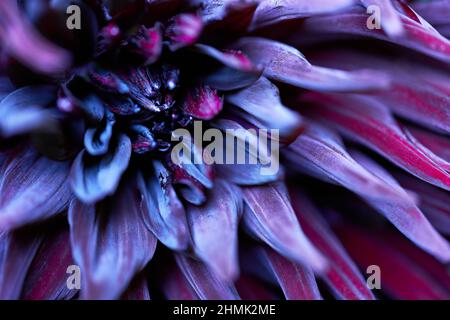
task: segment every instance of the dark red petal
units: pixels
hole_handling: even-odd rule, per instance
[[[141,212],[146,225],[163,244],[174,250],[182,250],[186,249],[189,243],[189,234],[185,211],[183,205],[176,194],[172,184],[172,177],[167,170],[160,162],[154,160],[152,173],[148,176],[139,174],[137,180],[138,189],[141,195]]]
[[[409,300],[434,300],[441,299],[445,300],[449,299],[449,293],[441,288],[441,284],[433,279],[413,261],[409,259],[399,251],[392,248],[390,244],[377,235],[371,234],[348,225],[344,225],[337,228],[337,233],[352,256],[364,270],[371,265],[376,265],[380,267],[381,273],[381,285],[383,290],[387,292],[395,298]]]
[[[399,166],[425,181],[450,191],[450,174],[448,173],[412,142],[408,138],[398,126],[395,120],[387,109],[381,104],[372,98],[356,95],[348,95],[310,93],[303,100],[317,104],[308,109],[308,113],[338,129],[346,137],[361,143],[379,153]]]
[[[166,266],[164,274],[160,278],[161,288],[166,298],[170,300],[198,300],[199,298],[190,285],[188,281],[184,276],[178,267],[174,264],[175,265]]]
[[[2,45],[6,46],[7,51],[22,63],[39,72],[48,73],[57,73],[62,72],[70,66],[72,57],[69,52],[51,43],[42,36],[38,32],[21,14],[16,0],[5,0],[0,2],[0,14],[2,21],[0,28],[0,37],[2,40]]]
[[[186,278],[189,284],[201,300],[236,300],[240,299],[237,292],[232,283],[228,283],[221,280],[208,270],[208,269],[203,263],[188,257],[181,254],[176,254],[175,256],[177,264],[185,278]]]
[[[22,299],[31,300],[65,300],[70,299],[78,293],[78,289],[69,289],[67,286],[67,279],[71,275],[67,273],[67,268],[74,264],[71,252],[69,232],[65,227],[58,225],[56,229],[47,233],[44,241],[31,265],[26,279],[24,284],[24,288],[22,292]]]
[[[301,116],[293,111],[287,108],[281,103],[279,89],[267,79],[262,77],[252,85],[236,93],[227,95],[226,100],[246,112],[240,115],[249,122],[261,129],[274,129],[280,131],[280,140],[287,143],[291,142],[303,129],[303,124]]]
[[[69,202],[72,197],[72,193],[67,182],[69,169],[69,164],[65,162],[53,161],[39,155],[34,150],[30,149],[13,155],[5,166],[0,177],[0,230],[9,230],[20,227],[33,222],[41,221],[59,213],[67,208]]]
[[[298,218],[302,222],[306,234],[317,247],[327,258],[330,262],[329,269],[323,277],[330,289],[337,299],[359,300],[373,300],[374,296],[367,286],[365,281],[355,264],[349,256],[326,222],[308,198],[297,189],[293,189],[291,193],[293,205]]]
[[[44,108],[56,99],[56,89],[52,86],[30,86],[21,88],[7,95],[0,103],[0,136],[9,137],[15,135],[27,133],[39,129],[44,130],[48,130],[55,126],[56,119],[53,111]]]
[[[243,300],[275,300],[276,298],[274,294],[259,281],[249,276],[241,276],[236,283],[236,287],[240,295]]]
[[[73,191],[79,199],[86,203],[92,203],[98,201],[115,192],[122,176],[128,165],[131,155],[131,143],[129,138],[125,135],[121,135],[115,149],[109,153],[99,158],[93,158],[86,154],[86,151],[82,151],[75,160],[72,166],[70,176],[70,181]]]
[[[148,286],[148,281],[147,276],[145,270],[144,271],[137,275],[132,281],[130,285],[121,298],[123,300],[150,300],[150,294]]]
[[[199,86],[192,89],[187,92],[183,106],[183,110],[189,115],[195,118],[205,120],[209,120],[215,117],[222,109],[223,103],[223,99],[219,95],[216,90],[208,86]]]
[[[208,195],[208,200],[203,206],[188,206],[188,219],[192,236],[194,253],[218,276],[222,279],[230,282],[236,279],[239,273],[237,250],[238,241],[237,237],[238,231],[238,224],[243,208],[243,204],[240,195],[240,190],[236,187],[221,180],[215,180],[214,187]]]
[[[125,184],[116,194],[113,198],[96,205],[86,205],[77,200],[73,201],[69,209],[69,220],[71,231],[71,242],[74,259],[81,269],[81,299],[116,299],[125,291],[134,275],[143,270],[153,256],[156,246],[156,239],[145,226],[142,220],[139,205],[139,200],[136,190],[130,186]]]
[[[142,26],[139,29],[136,34],[132,36],[130,40],[128,40],[129,46],[131,51],[137,53],[143,60],[143,64],[146,65],[151,64],[157,61],[161,54],[162,50],[163,43],[162,34],[159,26],[157,24],[155,27],[149,28]]]
[[[268,78],[303,88],[322,91],[364,91],[379,88],[384,88],[389,84],[389,80],[384,73],[371,70],[347,71],[325,68],[311,65],[297,49],[282,43],[261,38],[252,37],[242,38],[236,43],[232,47],[241,50],[248,55],[252,62],[263,66],[264,70],[263,74]]]
[[[291,300],[320,300],[322,299],[312,271],[309,267],[303,266],[288,260],[269,248],[264,248],[263,251],[266,261],[269,265],[282,289],[286,299]]]
[[[9,233],[0,233],[0,300],[11,299],[18,299],[29,268],[43,240],[43,236],[42,233],[35,233],[34,230],[22,230]]]
[[[295,261],[312,267],[314,271],[323,272],[327,266],[327,262],[323,256],[317,250],[303,232],[291,206],[289,196],[283,183],[274,183],[265,186],[247,187],[243,188],[244,199],[247,205],[244,214],[243,218],[246,228],[256,237],[260,239],[284,256]]]

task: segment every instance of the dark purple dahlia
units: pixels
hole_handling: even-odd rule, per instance
[[[450,278],[446,266],[450,261],[450,75],[450,1],[351,0],[1,0],[0,9],[0,299],[319,299],[325,298],[348,299],[450,299]],[[243,132],[250,129],[275,130],[280,134],[268,136],[271,144],[280,146],[281,168],[271,174],[261,174],[262,164],[177,163],[172,158],[177,130],[193,132],[200,120],[204,129],[230,130],[243,153],[250,156],[260,139],[247,139]],[[204,155],[202,145],[187,149],[196,160]]]

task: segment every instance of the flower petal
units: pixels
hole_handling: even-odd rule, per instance
[[[262,0],[256,10],[251,29],[256,29],[278,23],[285,20],[294,19],[323,14],[332,14],[335,12],[352,5],[357,1],[353,0],[322,0],[318,1],[298,0]]]
[[[252,62],[264,66],[264,70],[263,74],[270,79],[293,85],[302,88],[323,91],[336,91],[340,92],[355,91],[364,91],[373,89],[386,87],[389,83],[389,79],[382,73],[372,70],[363,70],[350,72],[341,70],[325,68],[311,65],[297,49],[282,43],[265,39],[253,37],[241,38],[237,43],[233,44],[233,48],[241,50],[248,55]]]
[[[211,273],[204,264],[181,254],[176,254],[175,256],[177,264],[185,278],[186,278],[192,288],[201,300],[240,300],[236,290],[232,284],[224,282]]]
[[[443,290],[439,282],[435,281],[423,270],[415,263],[403,255],[401,251],[394,250],[388,242],[384,241],[382,237],[360,230],[355,227],[347,225],[337,226],[337,233],[351,255],[365,271],[369,265],[375,265],[379,266],[382,273],[382,288],[394,298],[408,300],[426,300],[449,299],[449,293]]]
[[[183,106],[183,110],[189,115],[195,118],[205,120],[209,120],[213,118],[222,110],[223,102],[222,98],[218,95],[217,91],[208,86],[199,86],[192,89],[187,93]]]
[[[308,121],[305,132],[294,141],[285,152],[286,157],[295,168],[306,174],[311,175],[324,181],[341,185],[350,190],[364,197],[378,199],[387,199],[398,200],[396,199],[406,196],[388,185],[365,169],[352,158],[344,148],[343,143],[338,135],[328,128],[318,123],[312,121]]]
[[[237,244],[238,222],[243,210],[243,204],[240,196],[240,190],[236,187],[221,180],[216,180],[213,188],[208,196],[208,201],[202,206],[188,206],[188,217],[193,243],[193,248],[195,255],[201,259],[217,276],[226,281],[232,281],[237,278],[239,271],[237,252]]]
[[[0,27],[0,37],[2,41],[2,45],[6,46],[8,52],[21,62],[38,72],[47,73],[57,73],[62,72],[70,66],[72,58],[69,52],[51,43],[42,36],[38,32],[21,14],[16,0],[6,0],[0,2],[0,15],[2,18],[2,23]]]
[[[43,235],[35,230],[21,230],[10,233],[0,233],[0,299],[2,300],[11,299],[11,300],[19,298],[28,270],[43,240]]]
[[[0,136],[8,137],[29,132],[38,129],[47,129],[55,126],[55,120],[54,112],[44,108],[56,99],[56,89],[52,86],[27,86],[14,91],[5,97],[0,103]]]
[[[284,293],[286,300],[322,300],[319,290],[312,271],[309,267],[305,267],[301,265],[292,262],[288,260],[274,251],[268,248],[264,248],[262,253],[265,257],[266,263],[268,263]]]
[[[74,264],[71,252],[69,232],[67,227],[57,225],[55,230],[49,230],[46,235],[45,239],[30,267],[27,277],[26,277],[22,294],[22,298],[26,300],[69,300],[79,292],[75,289],[69,289],[67,286],[67,277],[68,279],[67,268]]]
[[[280,131],[280,137],[283,142],[291,142],[302,130],[302,119],[300,115],[287,108],[281,103],[279,89],[267,79],[262,77],[252,85],[236,93],[227,95],[226,100],[244,111],[243,118],[250,121],[254,125],[262,129],[275,129]]]
[[[347,95],[310,93],[302,100],[316,104],[307,110],[309,115],[327,122],[330,126],[334,127],[347,138],[357,141],[379,153],[397,165],[425,181],[450,191],[450,174],[448,173],[408,139],[389,112],[384,106],[372,98],[356,95]]]
[[[163,244],[174,250],[182,250],[186,249],[189,243],[189,234],[185,211],[182,203],[178,198],[172,185],[171,176],[167,170],[160,162],[154,160],[152,172],[149,176],[145,176],[139,173],[137,180],[137,184],[141,197],[141,212],[143,216],[144,223]]]
[[[243,188],[244,199],[247,205],[244,212],[243,220],[248,231],[257,238],[261,239],[278,252],[284,256],[296,262],[311,266],[314,271],[320,272],[326,270],[327,262],[324,258],[311,243],[309,239],[304,235],[292,209],[287,191],[285,187],[282,183],[274,183],[268,185]]]
[[[322,218],[320,214],[308,198],[297,189],[294,189],[291,193],[293,206],[298,218],[302,223],[306,234],[317,247],[327,258],[330,262],[329,269],[323,277],[336,299],[359,300],[373,300],[374,296],[367,286],[366,282],[357,268],[355,264],[333,232],[328,226],[326,220]]]
[[[385,201],[376,201],[368,201],[372,206],[383,214],[387,219],[407,237],[417,245],[437,258],[445,262],[450,262],[450,245],[431,225],[420,210],[415,204],[413,200],[406,200],[393,202]],[[387,171],[362,153],[352,152],[352,156],[362,165],[390,185],[396,188],[402,188],[394,179]]]
[[[76,262],[80,267],[82,275],[81,294],[82,299],[114,299],[119,297],[128,286],[134,275],[142,270],[153,256],[156,246],[156,239],[145,226],[142,220],[139,205],[139,201],[136,190],[130,186],[124,185],[112,199],[96,205],[86,205],[77,200],[73,200],[69,209],[69,222],[71,230],[71,242],[73,255]]]
[[[382,14],[381,24],[383,29],[389,37],[397,37],[402,36],[404,32],[404,28],[401,19],[401,14],[395,8],[391,0],[361,0],[361,2],[365,7],[370,8],[371,6],[375,6],[379,9]]]
[[[0,191],[1,195],[0,202],[0,230],[11,230],[28,224],[46,219],[59,213],[67,208],[72,195],[70,188],[67,182],[68,178],[69,164],[65,162],[53,161],[41,156],[31,149],[22,151],[18,154],[13,154],[5,166],[3,173],[0,177]]]
[[[73,163],[70,175],[70,181],[73,191],[79,199],[86,203],[92,203],[100,200],[109,195],[113,194],[117,188],[122,175],[127,168],[131,155],[131,143],[129,138],[125,135],[121,135],[118,140],[115,150],[106,155],[99,158],[93,158],[86,154],[86,151],[82,151],[77,157]]]

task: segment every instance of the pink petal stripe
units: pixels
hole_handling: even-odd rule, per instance
[[[393,37],[393,38],[401,36],[404,34],[404,28],[401,19],[401,14],[397,11],[393,5],[391,0],[360,0],[362,4],[368,8],[371,6],[376,6],[380,11],[381,16],[382,14],[381,23],[382,27],[389,37]]]
[[[321,252],[325,255],[330,262],[330,266],[328,271],[323,277],[329,287],[336,298],[350,300],[371,300],[375,299],[373,294],[369,289],[362,275],[351,258],[319,212],[305,195],[299,189],[293,189],[291,193],[292,197],[292,202],[298,218],[304,226],[305,232]]]
[[[304,97],[303,101],[313,102],[316,106],[308,109],[308,113],[315,118],[323,120],[337,129],[348,138],[361,143],[379,153],[397,165],[425,181],[450,191],[450,175],[427,155],[417,148],[400,129],[394,119],[386,108],[375,100],[371,98],[358,95],[344,95],[311,93]]]

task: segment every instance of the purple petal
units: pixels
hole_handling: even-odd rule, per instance
[[[211,273],[206,266],[202,263],[193,259],[177,253],[175,256],[177,264],[185,278],[186,278],[192,288],[201,300],[239,300],[239,297],[235,288],[231,283],[224,282]]]
[[[81,298],[86,299],[114,299],[119,297],[126,289],[135,274],[143,270],[152,257],[156,248],[156,239],[145,226],[141,217],[138,195],[135,189],[126,185],[117,192],[115,197],[106,202],[95,205],[86,205],[74,199],[69,209],[69,220],[71,231],[71,242],[73,255],[83,274],[81,286]]]
[[[256,237],[262,240],[285,257],[311,267],[314,271],[323,272],[326,268],[327,262],[306,237],[303,232],[292,208],[290,202],[285,186],[281,183],[275,183],[269,185],[243,188],[244,199],[247,205],[244,212],[244,222],[247,229]]]
[[[186,249],[189,243],[189,234],[185,211],[182,203],[178,198],[172,185],[171,176],[167,170],[159,161],[153,161],[153,172],[148,176],[144,176],[139,174],[137,182],[139,191],[141,195],[141,211],[145,224],[162,243],[173,250],[182,250]]]
[[[209,120],[213,118],[222,110],[223,102],[222,98],[219,95],[216,90],[208,86],[199,86],[195,88],[188,91],[183,104],[183,110],[189,115],[195,118],[205,120]]]
[[[21,13],[15,0],[6,0],[0,2],[0,15],[2,18],[2,23],[0,27],[0,37],[8,52],[21,62],[38,72],[47,73],[57,73],[62,72],[70,66],[71,62],[71,58],[70,53],[63,49],[54,45],[40,35]]]
[[[160,28],[157,24],[154,28],[148,28],[142,25],[139,29],[128,41],[130,51],[131,51],[139,55],[142,60],[144,65],[152,64],[157,61],[161,54],[162,50],[163,42]]]
[[[22,151],[16,155],[14,154],[6,164],[0,177],[0,191],[1,195],[0,202],[0,230],[9,230],[17,228],[33,222],[41,221],[57,214],[66,209],[73,195],[67,182],[69,169],[68,162],[59,162],[50,160],[37,154],[33,149]]]
[[[252,62],[264,66],[264,75],[271,79],[307,89],[323,91],[364,91],[373,89],[386,87],[389,83],[389,79],[382,73],[371,70],[363,70],[350,72],[341,70],[325,68],[311,65],[298,50],[283,43],[265,39],[253,37],[242,38],[236,43],[232,47],[241,50],[250,57]]]
[[[56,99],[56,89],[52,86],[29,86],[14,91],[5,97],[0,103],[0,136],[10,137],[11,136],[30,132],[35,130],[42,129],[49,130],[55,125],[55,121],[53,111],[44,108]]]
[[[373,300],[374,296],[367,286],[366,282],[357,267],[332,231],[328,226],[327,221],[321,217],[321,215],[307,197],[296,189],[291,193],[293,206],[298,217],[304,227],[305,233],[330,262],[329,269],[323,277],[333,294],[337,299],[355,300]]]
[[[262,129],[275,129],[280,131],[280,137],[283,142],[291,142],[303,129],[301,116],[287,108],[281,102],[278,88],[262,76],[259,80],[249,87],[242,90],[236,93],[232,94],[226,96],[226,100],[244,111],[243,118],[250,121],[254,125]]]
[[[281,22],[285,20],[295,19],[322,14],[331,14],[342,9],[350,6],[356,2],[355,0],[322,0],[318,1],[300,0],[262,0],[257,9],[252,24],[251,29],[256,29]]]
[[[111,113],[107,113],[107,114],[101,127],[87,129],[84,136],[84,143],[86,150],[90,155],[94,156],[105,155],[108,151],[113,132],[113,127],[115,123],[115,116]]]
[[[332,35],[335,39],[336,34],[365,36],[388,41],[407,48],[412,49],[445,62],[450,61],[450,42],[427,24],[423,21],[417,21],[401,14],[401,20],[405,31],[403,36],[394,39],[389,37],[381,30],[367,28],[367,13],[359,8],[342,13],[318,17],[308,18],[297,32],[304,32],[316,37],[322,34]],[[335,28],[337,24],[340,28]]]
[[[274,251],[268,248],[262,249],[262,253],[274,274],[287,300],[322,300],[313,272],[310,268],[291,262]]]
[[[274,146],[271,154],[264,154],[264,151],[258,153],[259,139],[267,139],[267,147],[270,147],[269,140],[276,138],[274,137],[264,137],[261,135],[252,134],[237,122],[232,120],[225,119],[221,119],[214,122],[214,126],[220,129],[224,132],[229,129],[227,135],[234,138],[234,142],[232,146],[224,145],[224,159],[221,164],[217,164],[215,168],[219,177],[239,185],[259,185],[279,180],[283,177],[283,169],[275,170],[268,168],[272,163],[278,161],[277,155],[278,147]],[[227,160],[227,156],[233,155],[238,158],[240,154],[247,159],[244,163],[236,162]]]
[[[311,175],[322,180],[340,185],[364,197],[376,199],[388,199],[395,200],[405,196],[398,190],[394,189],[368,171],[360,165],[347,153],[339,136],[334,132],[326,127],[314,122],[308,121],[305,132],[296,139],[289,147],[285,154],[287,158],[295,168],[306,174]]]
[[[389,37],[393,37],[393,38],[401,36],[404,34],[404,28],[401,19],[401,14],[395,8],[391,0],[360,0],[363,5],[367,7],[374,6],[378,7],[382,15],[381,24],[383,29]]]
[[[129,138],[125,135],[121,135],[114,151],[106,155],[99,158],[93,158],[86,154],[86,151],[82,151],[75,160],[72,166],[70,176],[70,181],[73,191],[79,199],[86,203],[92,203],[102,199],[105,197],[114,193],[120,181],[122,175],[127,168],[131,155],[131,143]]]
[[[58,225],[57,230],[48,232],[44,241],[30,267],[28,274],[24,283],[24,288],[22,294],[22,298],[26,300],[65,300],[70,299],[79,291],[75,289],[68,289],[66,281],[69,275],[66,272],[68,267],[74,264],[71,252],[70,239],[68,229],[64,228],[60,229]]]
[[[165,296],[169,300],[197,300],[199,299],[193,288],[190,285],[188,281],[184,276],[178,267],[174,264],[175,265],[165,266],[165,271],[160,280],[162,290]]]
[[[251,84],[257,80],[261,73],[261,69],[253,64],[253,61],[240,51],[236,50],[220,51],[210,46],[202,44],[198,44],[193,47],[194,52],[197,52],[210,58],[221,64],[222,66],[212,73],[207,75],[202,78],[203,83],[219,90],[233,90],[245,87]]]
[[[188,206],[188,219],[192,236],[194,253],[218,276],[226,281],[233,281],[238,277],[239,269],[237,255],[237,242],[238,224],[243,208],[242,200],[239,196],[241,191],[236,187],[221,180],[216,180],[213,188],[208,196],[208,201],[202,206]]]
[[[413,200],[405,200],[396,202],[374,201],[368,201],[373,207],[379,211],[407,237],[414,242],[420,247],[442,261],[446,262],[450,262],[450,245],[431,225],[420,210],[415,204]],[[374,161],[360,153],[353,152],[352,155],[358,162],[387,183],[396,188],[401,188],[391,175]]]

